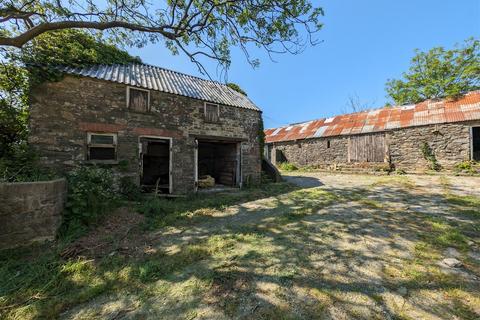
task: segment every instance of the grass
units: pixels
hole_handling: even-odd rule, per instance
[[[60,246],[39,246],[0,252],[0,318],[11,319],[57,318],[65,312],[85,318],[110,318],[116,311],[135,312],[131,317],[150,319],[238,318],[259,319],[316,319],[328,317],[333,308],[352,318],[381,318],[385,316],[382,310],[388,310],[392,319],[408,319],[411,313],[400,304],[396,310],[387,294],[377,289],[384,287],[390,292],[396,292],[400,286],[409,289],[405,299],[415,299],[424,311],[440,312],[447,317],[475,319],[480,293],[457,275],[446,274],[437,265],[446,247],[456,247],[463,256],[468,252],[469,230],[462,222],[408,212],[399,212],[382,201],[382,196],[376,188],[352,186],[348,189],[321,188],[301,189],[282,183],[244,190],[238,193],[192,196],[185,199],[151,199],[138,205],[138,210],[144,214],[147,222],[138,232],[160,234],[150,245],[155,249],[142,255],[129,256],[118,253],[93,259],[79,257],[64,259],[59,256]],[[410,177],[376,177],[374,185],[392,189],[405,197],[396,198],[393,193],[388,201],[409,201],[419,205],[423,200],[414,198],[411,186],[415,184]],[[476,209],[478,198],[462,196],[444,200],[447,206],[455,209],[454,215],[463,210]],[[232,205],[238,205],[229,223],[219,218]],[[410,257],[396,256],[406,250],[403,241],[414,244]],[[378,262],[385,267],[376,274],[370,262]],[[241,217],[250,217],[254,214],[259,218],[242,222]],[[437,297],[429,304],[422,301],[431,295]],[[245,202],[257,199],[254,206],[248,206]],[[470,215],[469,220],[478,222],[478,216]],[[165,234],[172,230],[180,230],[180,234]],[[384,251],[383,246],[392,246],[392,251]],[[377,232],[376,228],[387,230],[392,233]]]
[[[271,183],[255,187],[247,188],[239,192],[231,193],[220,193],[213,195],[198,194],[190,195],[187,199],[179,198],[170,199],[150,197],[146,199],[138,206],[137,210],[146,216],[145,228],[151,230],[170,225],[181,223],[196,217],[204,217],[209,216],[219,210],[223,210],[228,207],[235,204],[278,195],[290,192],[298,188],[290,184],[286,183]]]

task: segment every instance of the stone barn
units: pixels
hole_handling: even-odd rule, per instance
[[[258,181],[260,177],[261,161],[258,135],[261,124],[261,111],[249,98],[220,83],[145,64],[127,64],[123,65],[102,65],[80,68],[59,68],[65,75],[60,81],[43,83],[31,90],[30,134],[29,142],[38,151],[42,163],[56,170],[65,172],[78,165],[97,164],[113,168],[117,175],[129,176],[140,185],[157,188],[163,192],[181,194],[197,190],[199,181],[207,177],[218,187],[237,187]]]
[[[459,163],[468,160],[480,160],[480,91],[473,91],[456,100],[426,101],[418,104],[384,108],[321,119],[265,130],[266,138],[266,156],[275,164],[286,161],[299,166],[310,166],[330,170],[374,170],[401,169],[408,172],[423,171],[431,166],[431,160],[426,161],[424,153],[433,155],[442,169],[451,170]]]

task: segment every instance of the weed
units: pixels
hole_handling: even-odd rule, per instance
[[[473,174],[480,173],[480,163],[476,162],[478,161],[471,160],[468,160],[457,163],[455,166],[455,170],[458,172],[462,172],[464,173]]]
[[[133,201],[137,201],[141,199],[142,195],[140,186],[138,186],[138,184],[134,182],[132,177],[127,176],[123,176],[125,177],[120,178],[119,185],[119,191],[122,196],[127,200]]]
[[[287,162],[283,162],[278,165],[278,166],[280,170],[285,171],[294,171],[298,170],[298,167],[291,163]]]

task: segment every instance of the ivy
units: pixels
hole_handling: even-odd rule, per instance
[[[427,142],[423,142],[421,149],[424,159],[428,161],[429,163],[429,167],[431,170],[438,171],[442,168],[441,167],[437,160],[435,155],[433,151]]]

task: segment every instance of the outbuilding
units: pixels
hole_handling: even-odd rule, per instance
[[[358,170],[365,169],[384,170],[400,169],[408,172],[423,171],[431,167],[434,160],[440,168],[450,170],[462,162],[472,160],[480,161],[480,91],[474,91],[454,100],[429,100],[416,104],[390,107],[314,120],[266,130],[266,156],[274,163],[289,162],[299,166],[310,166],[330,170]]]
[[[43,83],[32,90],[30,97],[31,106],[29,123],[30,129],[29,142],[37,151],[43,164],[58,171],[67,171],[78,165],[98,164],[111,167],[118,175],[129,176],[137,183],[146,187],[156,186],[164,193],[185,193],[197,190],[199,179],[207,176],[214,179],[216,186],[239,187],[259,180],[261,167],[258,133],[261,127],[261,111],[248,97],[235,91],[226,85],[158,67],[144,64],[127,64],[123,65],[98,65],[80,68],[55,67],[65,75],[60,81]]]

